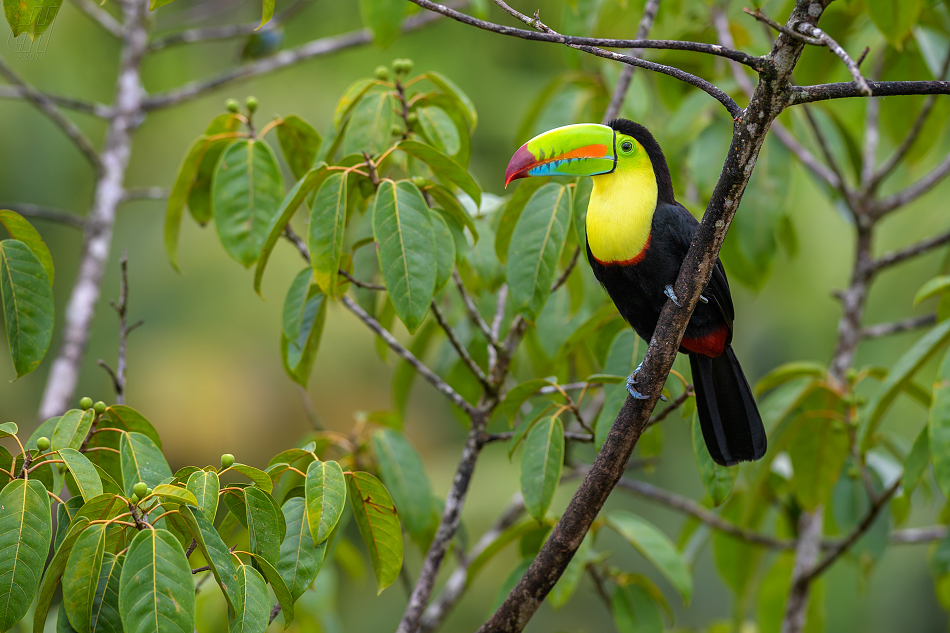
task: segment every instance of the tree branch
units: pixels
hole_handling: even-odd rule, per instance
[[[97,363],[108,372],[113,381],[115,392],[115,404],[124,404],[125,398],[127,363],[127,341],[129,333],[144,323],[139,321],[129,326],[127,320],[128,298],[128,253],[124,251],[120,260],[120,295],[118,303],[112,302],[111,304],[119,319],[119,341],[116,370],[114,371],[100,358]]]
[[[892,544],[910,544],[927,543],[944,539],[947,535],[949,527],[942,525],[917,528],[909,528],[894,531],[890,534],[889,541]]]
[[[496,387],[490,383],[486,375],[470,355],[468,351],[459,339],[456,332],[447,321],[438,304],[437,300],[433,299],[430,307],[436,321],[445,332],[451,345],[456,351],[463,362],[469,370],[489,393],[495,393]]]
[[[872,215],[879,218],[896,209],[906,205],[928,192],[950,173],[950,155],[947,155],[937,166],[921,179],[899,192],[876,202],[871,209]]]
[[[903,249],[885,254],[873,262],[871,269],[872,273],[876,273],[883,269],[896,265],[917,256],[939,247],[950,242],[950,231],[921,241],[918,243]]]
[[[472,322],[486,338],[491,346],[497,350],[500,349],[501,345],[491,329],[482,317],[474,301],[465,288],[464,283],[457,271],[458,270],[454,270],[452,276],[454,282],[462,299],[467,312]]]
[[[635,67],[631,65],[624,65],[620,72],[616,86],[602,120],[603,125],[618,116],[628,91]],[[645,40],[653,26],[661,0],[648,0],[645,5],[642,16],[634,39]],[[630,51],[630,55],[638,58],[642,56],[644,48],[635,48]]]
[[[0,56],[0,73],[9,81],[20,89],[23,98],[31,102],[40,110],[74,143],[93,166],[97,173],[101,173],[103,167],[101,159],[96,149],[77,126],[61,112],[55,102],[48,96],[34,88],[15,72],[4,59]]]
[[[804,111],[809,125],[814,135],[827,165],[830,170],[834,175],[834,180],[837,184],[836,188],[841,194],[853,215],[855,207],[853,203],[851,192],[846,180],[831,151],[829,144],[810,109],[805,107]]]
[[[170,189],[163,187],[134,187],[125,189],[122,199],[123,201],[144,200],[162,200],[167,199],[170,193]]]
[[[913,317],[899,321],[887,323],[882,323],[870,326],[862,327],[860,331],[861,338],[868,339],[873,339],[913,330],[934,324],[937,320],[937,315],[933,313],[921,316]]]
[[[113,109],[109,106],[99,103],[89,102],[58,95],[46,94],[46,97],[56,105],[62,108],[78,111],[95,116],[100,118],[107,119],[111,117],[113,113]],[[9,99],[27,99],[27,91],[18,86],[6,85],[0,87],[0,98]]]
[[[122,38],[124,29],[122,25],[107,11],[92,0],[72,0],[75,5],[84,13],[109,33],[118,38]]]
[[[819,506],[814,512],[803,512],[799,521],[799,535],[796,545],[791,587],[782,622],[781,633],[799,633],[804,627],[809,596],[810,582],[801,580],[806,576],[818,558],[822,538],[823,509]]]
[[[82,229],[84,225],[84,219],[80,216],[66,211],[44,207],[28,203],[10,202],[0,203],[0,208],[12,210],[23,216],[61,224],[75,228]]]
[[[950,82],[946,81],[871,81],[867,82],[871,90],[871,95],[865,94],[860,86],[855,82],[845,82],[806,86],[793,86],[789,88],[790,94],[789,106],[809,103],[826,100],[869,96],[876,97],[943,94],[950,94]]]

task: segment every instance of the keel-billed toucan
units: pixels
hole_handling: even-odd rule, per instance
[[[593,186],[586,217],[587,253],[591,267],[622,315],[642,338],[649,342],[667,298],[679,303],[672,289],[699,222],[675,200],[670,173],[662,150],[647,128],[628,120],[616,119],[608,125],[590,124],[569,125],[540,134],[519,148],[508,165],[505,183],[528,176],[592,176]],[[766,450],[766,434],[750,388],[731,347],[734,313],[728,282],[722,264],[719,260],[691,318],[679,350],[689,355],[701,428],[709,453],[718,464],[729,465],[762,457]],[[631,395],[638,398],[635,373],[628,378],[627,388]]]

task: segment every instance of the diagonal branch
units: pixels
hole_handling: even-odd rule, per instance
[[[459,339],[457,334],[446,319],[437,301],[434,298],[430,307],[436,321],[445,332],[451,345],[456,351],[463,362],[469,370],[476,378],[486,391],[492,393],[496,391],[496,387],[490,383],[486,375],[471,356],[468,351]]]
[[[859,333],[861,338],[870,339],[879,338],[928,326],[937,322],[937,315],[933,313],[921,316],[913,317],[899,321],[884,323],[862,327]]]
[[[606,124],[611,120],[617,117],[624,101],[636,66],[630,65],[624,65],[621,71],[609,104],[602,119],[602,123]],[[638,26],[635,39],[640,40],[646,39],[653,26],[659,8],[660,0],[648,0],[645,5],[641,19]],[[639,58],[643,55],[644,48],[635,48],[630,51],[631,56]]]
[[[25,217],[43,220],[61,224],[75,228],[82,229],[84,225],[84,218],[80,216],[66,211],[44,207],[28,203],[8,202],[0,202],[0,208],[14,211]]]
[[[113,113],[113,109],[106,105],[98,103],[79,100],[59,95],[47,94],[46,97],[59,107],[89,114],[100,118],[107,119],[111,117]],[[0,87],[0,99],[27,99],[27,91],[18,86],[5,85]]]
[[[939,247],[950,242],[950,231],[921,241],[913,245],[901,250],[891,252],[883,255],[872,264],[871,269],[872,272],[877,272],[885,268],[890,267]]]
[[[58,107],[50,97],[34,88],[15,72],[1,56],[0,58],[0,73],[9,81],[20,89],[22,96],[31,102],[59,127],[68,138],[73,141],[93,166],[97,173],[101,172],[103,167],[100,156],[95,148],[78,127],[60,111]]]
[[[109,12],[104,9],[97,3],[92,0],[72,0],[73,3],[84,13],[109,33],[118,38],[122,38],[124,33],[124,27]]]
[[[872,93],[868,96],[856,82],[845,82],[824,84],[808,86],[790,86],[790,99],[788,105],[797,105],[826,100],[869,96],[876,97],[919,95],[950,94],[950,82],[946,81],[867,81]]]
[[[948,155],[926,175],[916,182],[904,189],[886,198],[881,199],[874,203],[871,209],[872,216],[879,218],[896,209],[906,205],[928,192],[950,173],[950,155]]]
[[[840,191],[850,210],[854,213],[855,206],[853,202],[850,186],[849,187],[842,171],[832,153],[828,142],[816,119],[809,108],[804,109],[806,118],[826,163],[833,174],[838,184],[836,188]]]

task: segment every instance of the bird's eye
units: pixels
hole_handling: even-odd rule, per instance
[[[634,148],[634,146],[632,142],[628,141],[623,141],[620,146],[623,153],[630,153]]]

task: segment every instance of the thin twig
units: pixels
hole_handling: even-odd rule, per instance
[[[903,249],[884,254],[872,263],[872,272],[878,272],[883,269],[896,265],[916,256],[924,254],[929,251],[944,245],[950,242],[950,231],[924,240],[918,243]]]
[[[454,270],[452,276],[454,282],[469,316],[474,325],[479,329],[488,341],[490,345],[500,351],[501,347],[497,339],[493,335],[492,330],[482,317],[477,307],[465,287],[462,279],[457,270]]]
[[[806,86],[795,86],[790,89],[788,106],[804,104],[820,101],[845,98],[864,97],[868,96],[856,82],[840,82],[834,83]],[[870,96],[875,97],[945,94],[950,94],[950,82],[946,81],[867,81],[867,85],[871,90]]]
[[[937,316],[934,312],[923,316],[913,317],[899,321],[886,323],[882,323],[863,327],[860,331],[860,337],[867,339],[873,339],[913,330],[934,324],[937,320]]]
[[[76,228],[82,229],[84,225],[84,220],[81,216],[65,211],[40,206],[28,203],[12,202],[0,202],[0,209],[6,209],[14,211],[26,217],[57,223]]]
[[[916,528],[908,528],[891,532],[889,539],[890,544],[911,544],[928,543],[941,540],[947,537],[948,531],[948,527],[944,525],[935,525],[935,526]]]
[[[156,38],[149,44],[149,51],[152,52],[178,45],[204,42],[241,37],[251,35],[256,32],[262,32],[273,29],[283,24],[305,7],[312,0],[298,0],[291,5],[273,17],[264,27],[260,27],[260,19],[249,23],[191,29],[170,35]]]
[[[828,166],[835,175],[838,182],[838,189],[848,205],[849,209],[854,213],[854,207],[850,188],[835,158],[830,149],[830,146],[816,119],[809,108],[805,108],[804,111],[810,127]]]
[[[501,327],[504,316],[508,293],[508,288],[507,284],[502,284],[497,293],[495,313],[490,328],[491,340],[497,341],[499,339]],[[496,366],[498,359],[496,346],[490,343],[487,348],[489,365],[489,372]]]
[[[64,96],[51,94],[45,95],[56,105],[62,108],[68,109],[92,115],[100,118],[107,119],[111,117],[114,111],[111,107],[100,103],[89,102]],[[5,99],[27,99],[27,91],[18,86],[6,85],[0,87],[0,98]]]
[[[111,305],[116,312],[119,320],[119,342],[116,371],[114,370],[100,358],[97,363],[108,372],[113,382],[115,393],[115,400],[117,404],[124,404],[125,400],[127,361],[127,339],[129,333],[143,324],[141,320],[129,326],[127,322],[128,296],[128,252],[124,250],[120,262],[120,295],[118,303],[111,301]]]
[[[677,409],[681,407],[689,398],[695,396],[693,385],[690,384],[685,387],[684,392],[659,413],[653,415],[647,423],[647,428],[662,421]]]
[[[470,371],[488,392],[493,393],[497,390],[495,385],[491,384],[486,375],[470,355],[468,351],[459,339],[456,332],[448,322],[439,305],[437,300],[433,299],[430,308],[436,321],[445,332],[450,343],[456,351],[463,362]]]
[[[122,38],[124,31],[123,26],[107,11],[92,0],[72,0],[75,5],[84,13],[109,33],[118,38]]]
[[[162,200],[167,199],[170,193],[170,189],[163,187],[135,187],[124,190],[122,201],[143,200]]]
[[[879,218],[896,209],[906,205],[928,192],[945,178],[950,172],[950,154],[925,176],[911,185],[899,192],[876,202],[871,209],[873,217]]]
[[[605,124],[619,115],[634,73],[635,66],[625,64],[621,69],[619,77],[610,101],[601,122]],[[642,40],[647,38],[652,28],[659,8],[660,0],[647,0],[636,34],[635,39]],[[638,58],[642,56],[644,48],[635,48],[630,51],[630,55]]]
[[[575,249],[569,262],[558,278],[552,283],[551,292],[552,293],[559,289],[565,283],[576,266],[579,259],[581,248],[579,245]]]

